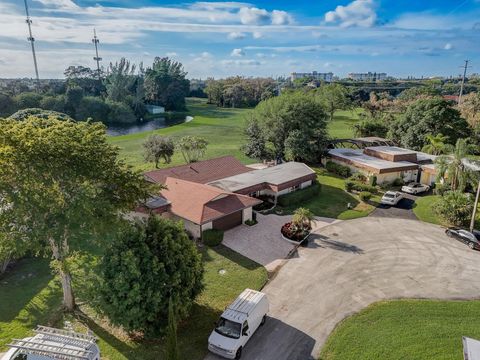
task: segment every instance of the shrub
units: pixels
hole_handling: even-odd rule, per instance
[[[376,193],[376,187],[347,179],[345,182],[345,187],[346,191],[350,192],[352,191],[365,192]]]
[[[248,219],[250,220],[246,220],[245,223],[246,225],[251,226],[252,226],[258,223],[257,221],[253,219]]]
[[[332,173],[336,174],[342,177],[347,178],[352,175],[351,174],[351,170],[349,167],[339,164],[336,163],[332,161],[327,161],[326,166],[325,166],[328,171]]]
[[[357,172],[355,173],[349,177],[350,180],[363,183],[366,183],[367,179],[367,177],[363,174],[359,172]]]
[[[447,191],[435,205],[434,210],[437,215],[446,223],[453,226],[463,226],[468,225],[473,209],[473,201],[471,196],[458,191]]]
[[[211,229],[203,231],[202,238],[204,244],[210,247],[218,246],[223,240],[224,231],[220,230],[214,229]]]
[[[443,196],[445,193],[446,192],[450,191],[451,189],[450,185],[447,183],[442,183],[444,184],[438,183],[435,187],[435,194]]]
[[[296,205],[309,200],[316,196],[320,193],[321,187],[320,183],[315,183],[310,186],[304,189],[298,190],[294,192],[288,194],[282,195],[277,199],[277,203],[281,206],[287,206]]]
[[[367,191],[363,191],[359,193],[359,197],[361,201],[366,202],[367,202],[371,199],[372,195],[373,194]]]
[[[405,182],[404,181],[404,180],[400,178],[396,178],[392,183],[392,186],[403,186]]]
[[[101,310],[113,324],[120,325],[128,332],[137,331],[142,332],[146,335],[155,335],[163,331],[167,325],[169,300],[174,299],[177,319],[181,321],[187,317],[195,298],[202,291],[203,266],[201,258],[193,242],[187,237],[182,223],[153,216],[145,223],[139,223],[126,227],[108,247],[102,261],[101,267],[102,281],[99,288]]]
[[[376,186],[377,184],[377,176],[375,175],[373,175],[369,177],[369,185],[372,186]]]

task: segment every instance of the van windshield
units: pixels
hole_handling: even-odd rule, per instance
[[[220,319],[215,329],[216,332],[222,335],[230,338],[239,339],[240,337],[241,328],[241,324],[228,320],[224,318],[220,318]]]

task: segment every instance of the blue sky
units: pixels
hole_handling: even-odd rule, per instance
[[[472,67],[469,71],[480,72],[480,0],[353,0],[337,1],[321,0],[222,2],[177,2],[158,0],[108,0],[104,1],[82,0],[29,0],[41,78],[61,77],[64,69],[71,65],[94,66],[93,57],[92,33],[95,26],[100,40],[100,52],[104,65],[123,56],[135,62],[143,61],[147,67],[155,56],[169,56],[183,63],[190,77],[201,78],[235,75],[254,76],[270,76],[287,75],[294,71],[309,71],[330,72],[343,77],[350,72],[385,72],[394,76],[457,76],[465,59],[471,60]],[[23,0],[0,0],[0,77],[33,77],[33,69],[24,16]]]

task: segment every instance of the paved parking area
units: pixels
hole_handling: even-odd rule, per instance
[[[289,254],[296,249],[296,246],[282,239],[280,231],[282,225],[291,220],[291,215],[281,216],[273,214],[267,215],[257,214],[257,224],[253,226],[241,225],[225,232],[224,236],[223,245],[224,245],[264,266],[268,271],[272,272],[281,265]],[[313,224],[313,228],[317,229],[338,221],[334,219],[324,218],[318,217]]]
[[[417,219],[413,211],[413,209],[417,196],[405,193],[403,199],[395,206],[380,204],[369,216],[380,217],[397,218],[415,220]]]
[[[270,317],[246,346],[242,358],[250,360],[296,360],[315,359],[328,336],[338,322],[376,301],[395,298],[426,298],[461,299],[478,298],[480,291],[480,252],[471,250],[462,244],[447,237],[441,227],[417,221],[378,217],[368,217],[338,223],[319,229],[307,248],[299,248],[297,257],[290,259],[281,269],[277,275],[264,289],[270,301]],[[213,354],[206,359],[217,359]]]

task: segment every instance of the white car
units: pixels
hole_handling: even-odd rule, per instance
[[[431,188],[427,185],[416,183],[414,182],[407,185],[404,185],[401,189],[403,192],[411,194],[416,194],[424,192],[426,192]]]
[[[400,200],[404,198],[404,197],[403,193],[395,191],[387,191],[383,196],[381,200],[381,203],[387,205],[397,205]]]
[[[212,352],[225,358],[232,359],[240,359],[243,347],[252,336],[259,326],[263,325],[266,319],[266,315],[269,309],[269,304],[265,294],[251,289],[245,289],[239,296],[223,313],[217,323],[208,340],[208,349]]]

